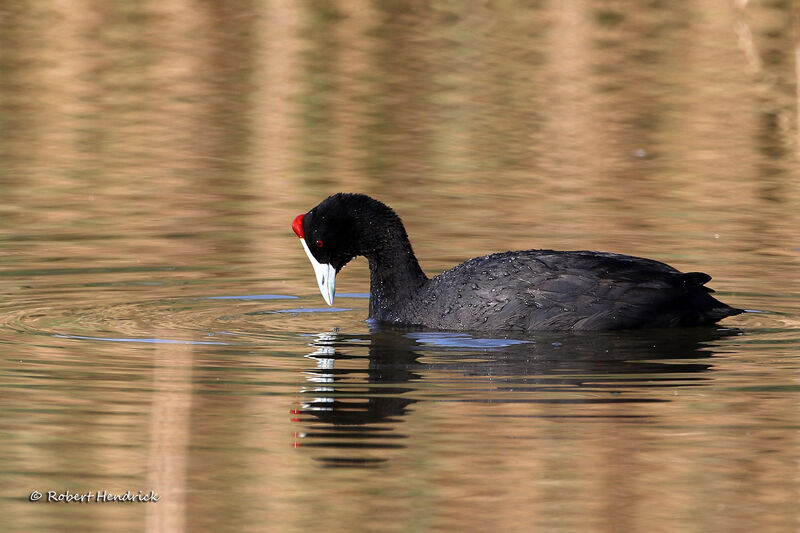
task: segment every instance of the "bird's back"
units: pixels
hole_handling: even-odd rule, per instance
[[[392,322],[441,329],[464,330],[587,330],[698,325],[711,324],[721,319],[742,312],[714,299],[704,285],[711,277],[699,272],[683,273],[663,263],[647,259],[617,254],[588,251],[563,252],[548,250],[530,250],[494,254],[469,260],[429,280],[415,296],[393,315]]]

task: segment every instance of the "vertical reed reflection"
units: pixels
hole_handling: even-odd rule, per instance
[[[153,354],[154,362],[148,450],[147,455],[147,489],[155,491],[160,497],[158,504],[147,506],[145,529],[149,532],[185,532],[187,523],[188,471],[193,390],[192,385],[192,350],[189,344],[157,344]]]
[[[241,263],[274,261],[264,248],[281,249],[283,241],[267,242],[261,228],[281,226],[295,207],[334,190],[360,190],[432,210],[445,199],[454,211],[468,209],[476,227],[491,227],[500,203],[511,228],[538,227],[544,236],[569,222],[580,235],[602,215],[610,248],[631,227],[660,231],[665,219],[680,227],[683,208],[707,207],[711,224],[731,203],[774,219],[773,198],[796,206],[797,153],[796,74],[791,52],[796,46],[792,6],[744,4],[720,10],[712,0],[695,5],[652,3],[633,10],[591,1],[539,5],[443,2],[435,4],[372,3],[356,0],[323,3],[239,2],[196,4],[186,0],[111,4],[87,0],[37,3],[10,0],[3,5],[0,95],[0,180],[9,201],[1,207],[9,224],[43,229],[92,223],[97,231],[109,231],[123,214],[125,229],[145,236],[132,250],[140,258],[184,257],[189,262],[206,251],[163,236],[213,220],[223,226],[208,246],[238,255]],[[458,236],[464,222],[443,216],[437,229]],[[530,233],[509,231],[509,246],[530,247]],[[744,213],[731,223],[755,232]],[[254,230],[240,233],[225,230],[243,225]],[[778,215],[796,219],[794,208]]]

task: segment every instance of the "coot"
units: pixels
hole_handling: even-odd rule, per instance
[[[292,225],[313,265],[323,297],[330,306],[335,296],[335,275],[355,256],[366,256],[370,270],[369,318],[383,322],[448,330],[519,331],[552,330],[594,330],[707,325],[742,312],[713,298],[704,284],[712,278],[701,272],[683,273],[661,262],[619,254],[591,251],[532,250],[498,253],[468,260],[452,269],[429,279],[420,268],[401,220],[389,206],[363,194],[340,193],[329,197],[305,214],[297,215]]]

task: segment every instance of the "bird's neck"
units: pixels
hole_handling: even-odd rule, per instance
[[[405,304],[410,301],[428,279],[419,265],[401,221],[392,211],[389,216],[382,217],[384,225],[371,224],[373,231],[377,230],[377,234],[372,234],[363,255],[368,259],[370,270],[370,318],[386,321],[391,321],[395,313],[400,311]]]

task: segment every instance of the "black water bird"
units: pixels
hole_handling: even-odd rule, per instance
[[[714,299],[705,285],[712,277],[700,272],[683,273],[668,265],[654,260],[606,252],[533,250],[497,253],[472,259],[429,279],[420,268],[401,220],[391,208],[367,195],[340,193],[331,196],[309,211],[296,217],[291,225],[313,265],[323,298],[331,306],[335,295],[335,275],[355,256],[365,256],[369,262],[370,276],[369,317],[380,322],[444,330],[498,331],[593,330],[711,325],[722,319],[743,312]]]

